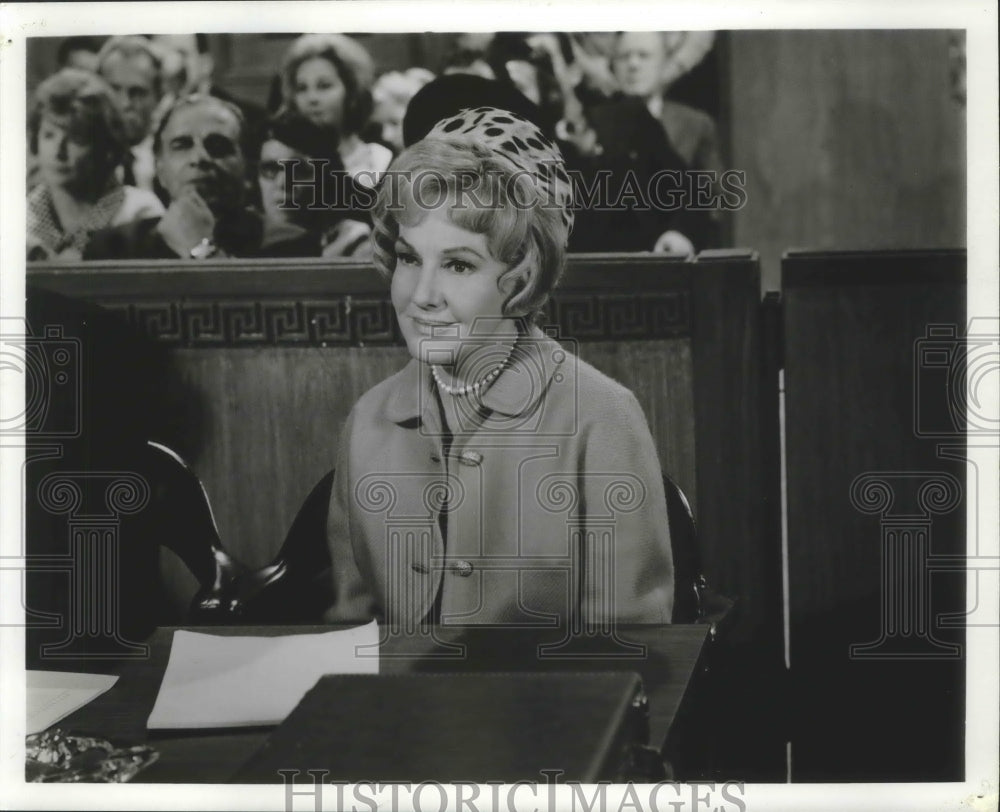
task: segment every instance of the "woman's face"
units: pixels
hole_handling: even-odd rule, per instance
[[[400,103],[394,99],[385,99],[376,103],[371,117],[373,122],[381,126],[381,138],[397,154],[404,150],[403,133],[403,122],[406,111],[406,105]]]
[[[301,181],[310,179],[313,169],[312,164],[308,163],[308,156],[279,141],[271,139],[262,145],[258,173],[258,179],[264,213],[267,217],[286,222],[294,221],[299,208],[307,205],[312,202],[312,190]],[[293,197],[287,206],[285,197],[286,183],[285,176],[286,171],[294,171],[294,178],[299,182],[293,189]],[[295,161],[296,163],[280,163],[283,161]]]
[[[43,117],[40,124],[38,135],[37,161],[41,176],[48,186],[62,187],[72,192],[87,191],[79,187],[87,183],[90,173],[90,165],[94,149],[93,145],[81,143],[73,138],[65,127],[49,117]]]
[[[301,62],[295,74],[294,104],[297,110],[318,125],[325,126],[342,127],[346,97],[346,89],[334,64],[322,57],[313,57]]]
[[[391,283],[391,297],[407,347],[413,357],[427,363],[450,366],[472,360],[476,349],[493,350],[480,357],[495,357],[496,339],[515,335],[515,323],[503,314],[504,293],[498,288],[498,281],[508,266],[494,257],[488,248],[486,237],[457,226],[450,220],[447,207],[439,207],[428,212],[420,222],[410,226],[401,226],[395,249],[397,260]],[[471,367],[471,377],[479,377]]]

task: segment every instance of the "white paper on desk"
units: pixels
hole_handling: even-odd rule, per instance
[[[157,698],[147,723],[147,729],[179,729],[278,725],[290,712],[323,674],[378,674],[378,625],[373,621],[366,625],[346,630],[278,636],[224,636],[178,630],[174,634],[169,660]]]
[[[113,675],[33,670],[27,670],[27,713],[26,734],[32,734],[42,731],[61,720],[108,690],[116,683],[118,677]]]

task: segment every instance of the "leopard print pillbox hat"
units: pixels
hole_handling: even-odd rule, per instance
[[[540,200],[559,205],[568,240],[574,221],[572,186],[560,151],[557,145],[543,134],[536,125],[516,113],[492,107],[478,107],[461,110],[457,115],[439,121],[425,137],[431,139],[474,141],[485,146],[520,170],[527,172],[536,184]]]

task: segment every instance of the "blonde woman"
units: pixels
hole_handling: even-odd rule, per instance
[[[425,623],[511,625],[559,620],[577,627],[604,627],[616,622],[670,623],[673,599],[673,564],[661,476],[655,445],[634,394],[573,355],[534,324],[561,276],[572,220],[570,183],[558,150],[532,123],[508,111],[485,107],[468,110],[443,121],[398,157],[379,193],[373,215],[375,266],[390,280],[392,301],[411,359],[402,370],[363,395],[350,414],[340,442],[328,522],[335,600],[327,616],[330,621],[362,621],[373,617],[408,629]]]

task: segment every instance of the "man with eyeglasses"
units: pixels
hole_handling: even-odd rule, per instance
[[[303,229],[288,223],[275,226],[247,207],[246,160],[241,145],[243,118],[237,107],[209,95],[190,95],[175,102],[164,114],[153,138],[157,178],[170,200],[163,217],[141,220],[95,234],[84,253],[84,259],[206,259],[214,257],[295,257],[320,255],[318,241]]]

